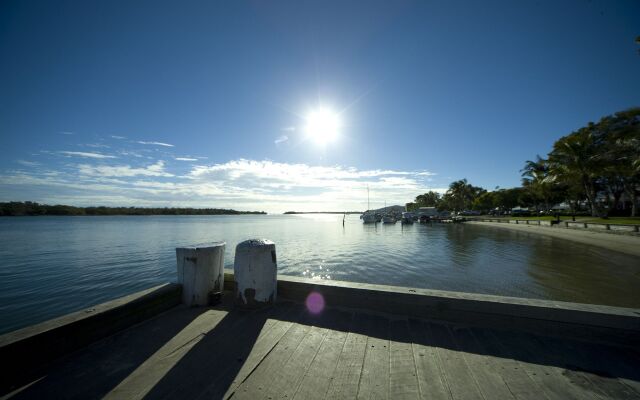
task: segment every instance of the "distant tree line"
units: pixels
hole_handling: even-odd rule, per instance
[[[94,216],[119,215],[227,215],[250,214],[266,214],[262,211],[240,211],[229,209],[207,208],[156,208],[134,207],[78,207],[66,205],[47,205],[29,201],[25,202],[10,202],[0,203],[0,216],[29,216],[52,215],[81,216],[85,215]]]
[[[640,191],[640,108],[632,108],[603,118],[596,123],[591,123],[557,140],[545,159],[537,155],[535,160],[526,162],[522,170],[522,187],[489,191],[469,184],[466,179],[452,182],[444,195],[433,191],[417,196],[414,202],[406,204],[410,210],[422,207],[436,207],[442,210],[458,211],[465,210],[508,210],[518,206],[532,208],[538,211],[548,211],[557,203],[566,203],[572,213],[585,212],[593,216],[607,217],[614,214],[637,216]],[[621,210],[623,195],[628,206]]]

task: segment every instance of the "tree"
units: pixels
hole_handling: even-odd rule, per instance
[[[415,199],[415,203],[417,207],[437,207],[442,195],[438,193],[433,191],[429,191],[429,192],[419,195]]]
[[[474,199],[472,206],[473,209],[484,212],[490,211],[496,207],[496,197],[495,192],[484,192]]]
[[[444,208],[454,211],[460,211],[472,208],[473,201],[480,195],[486,192],[486,190],[480,187],[476,187],[468,183],[466,178],[451,183],[448,190],[442,198],[442,202],[445,207]]]
[[[596,197],[598,189],[597,182],[599,176],[602,171],[602,159],[600,150],[594,132],[594,126],[591,122],[588,126],[560,139],[554,143],[553,149],[549,155],[549,163],[550,173],[556,181],[570,184],[573,182],[579,182],[586,197],[593,217],[601,214],[596,202]]]
[[[640,180],[640,108],[633,108],[601,119],[597,125],[596,133],[599,137],[602,144],[604,165],[603,170],[602,183],[605,188],[613,200],[610,210],[615,210],[623,193],[627,196],[632,205],[631,216],[637,216],[637,198],[639,194]]]

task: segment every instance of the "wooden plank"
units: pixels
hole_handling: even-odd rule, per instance
[[[578,343],[570,340],[565,340],[554,338],[546,338],[536,337],[535,339],[544,347],[549,350],[550,357],[567,371],[566,375],[580,382],[587,387],[591,387],[593,391],[600,394],[600,397],[620,399],[636,399],[640,398],[640,394],[606,371],[611,360],[619,357],[613,357],[601,358],[603,348],[595,348],[595,352],[580,348]]]
[[[327,329],[317,327],[313,326],[302,340],[300,344],[286,363],[278,368],[272,379],[271,383],[265,392],[267,398],[293,398],[299,385],[308,369],[315,358],[327,333]]]
[[[346,339],[336,367],[333,374],[327,394],[325,398],[330,399],[339,399],[356,398],[366,349],[367,336],[357,332],[357,327],[362,325],[363,321],[361,314],[356,314],[352,321],[352,325]]]
[[[351,321],[353,317],[353,313],[339,310],[327,310],[327,316],[328,324],[326,325],[329,330],[323,341],[317,354],[299,385],[293,399],[306,400],[310,400],[323,399],[327,392],[333,375],[344,346]]]
[[[416,364],[414,359],[411,336],[409,330],[407,319],[395,319],[390,322],[390,351],[389,355],[390,359],[389,376],[389,397],[392,399],[416,399],[420,397],[417,376]]]
[[[426,328],[422,320],[410,319],[409,325],[413,343],[412,347],[416,364],[418,383],[420,395],[422,399],[429,399],[440,400],[451,399],[451,393],[445,381],[444,374],[437,354],[435,348],[429,345],[429,341],[426,334]]]
[[[488,333],[486,329],[478,328],[469,328],[475,340],[477,351],[487,357],[490,368],[498,372],[509,388],[511,393],[518,399],[529,400],[543,400],[548,398],[538,385],[526,372],[520,363],[509,356],[496,341],[494,337]]]
[[[364,361],[357,397],[359,399],[389,399],[389,394],[390,343],[388,339],[389,335],[389,320],[384,317],[376,315],[366,315],[366,327],[365,331],[368,336]]]
[[[250,312],[243,310],[233,310],[228,314],[236,319],[226,323],[227,328],[223,331],[215,331],[213,336],[206,338],[184,359],[166,375],[162,382],[154,388],[148,397],[195,398],[205,396],[221,398],[232,383],[234,378],[242,368],[243,364],[261,335],[267,334],[277,322],[270,318],[284,312],[286,308],[274,308],[255,310]]]
[[[216,332],[217,327],[223,321],[229,321],[227,311],[209,310],[199,316],[143,363],[116,387],[104,397],[116,399],[123,398],[136,399],[145,397],[150,391],[154,389],[167,373],[177,365],[185,355],[191,351],[209,332]]]
[[[521,361],[522,366],[532,379],[537,382],[549,399],[594,399],[598,398],[593,392],[584,389],[578,386],[562,373],[565,371],[562,368],[554,367],[545,357],[546,350],[535,343],[531,336],[517,332],[509,332],[491,331],[490,333],[495,336],[498,341],[511,356]]]
[[[637,397],[640,398],[640,356],[638,352],[630,349],[623,349],[611,346],[605,345],[581,342],[572,342],[576,351],[587,357],[589,367],[587,368],[598,376],[611,377],[615,377],[635,392]]]
[[[286,319],[294,319],[301,312],[301,308],[290,303],[284,304],[279,304],[266,322],[257,339],[251,348],[249,354],[241,360],[243,364],[239,371],[235,372],[234,368],[226,368],[224,375],[208,385],[207,390],[203,393],[205,398],[229,398],[235,391],[240,384],[248,377],[291,327],[294,324]],[[229,373],[235,374],[227,389],[224,385],[220,385],[220,381],[227,382]]]
[[[475,339],[468,328],[460,328],[452,327],[451,332],[454,340],[456,344],[461,351],[464,358],[472,373],[473,374],[483,396],[487,399],[497,398],[502,399],[515,399],[515,397],[499,373],[499,371],[493,363],[489,356],[483,354],[477,345]]]
[[[482,399],[479,387],[473,376],[460,351],[458,351],[446,325],[438,323],[426,322],[427,332],[443,367],[445,378],[453,399]]]
[[[247,379],[238,386],[233,396],[234,399],[251,399],[266,398],[265,394],[282,365],[286,363],[293,354],[311,327],[303,324],[293,323],[291,327],[280,340],[277,344],[247,378]]]

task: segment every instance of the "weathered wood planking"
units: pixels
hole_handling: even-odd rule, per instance
[[[435,348],[427,344],[429,340],[426,333],[426,328],[422,320],[410,319],[409,323],[413,344],[412,344],[417,373],[420,396],[422,399],[447,400],[452,398],[451,393],[446,383],[441,362]]]
[[[453,327],[451,330],[457,349],[461,352],[482,393],[485,398],[515,399],[515,397],[496,368],[491,368],[490,359],[482,353],[475,342],[475,339],[468,328],[457,328]]]
[[[226,304],[213,308],[192,309],[179,308],[93,345],[58,361],[37,380],[13,394],[16,399],[49,397],[74,398],[191,398],[196,399],[227,398],[336,399],[340,398],[381,399],[419,398],[426,399],[573,399],[640,398],[640,357],[637,350],[526,334],[510,331],[451,324],[397,315],[373,314],[351,309],[328,308],[318,316],[310,315],[304,305],[281,301],[274,308],[251,311],[238,311]]]
[[[330,329],[325,338],[316,356],[311,363],[297,389],[293,399],[304,400],[308,400],[323,399],[327,392],[336,368],[346,340],[349,327],[354,315],[350,312],[335,310],[327,310],[327,319],[330,321],[328,325]]]
[[[498,342],[502,344],[507,351],[507,354],[521,360],[521,365],[533,380],[537,382],[543,391],[549,399],[597,399],[598,397],[592,391],[581,388],[564,375],[562,369],[551,365],[546,365],[542,355],[546,352],[544,348],[540,348],[531,338],[521,334],[509,332],[501,332],[493,331],[490,333],[497,338]]]
[[[494,371],[500,375],[509,388],[510,392],[518,399],[527,400],[543,400],[548,398],[538,385],[531,378],[522,367],[518,361],[511,358],[485,329],[475,328],[468,328],[474,337],[476,353],[482,355],[486,363],[486,368]]]
[[[565,368],[566,374],[582,381],[585,386],[589,388],[601,397],[605,398],[622,399],[640,399],[640,394],[616,378],[600,373],[602,360],[594,360],[593,357],[594,352],[586,352],[574,343],[561,339],[535,337],[534,340],[547,350],[546,353],[553,362],[558,364]]]
[[[217,310],[208,310],[202,314],[188,325],[134,371],[123,381],[109,393],[105,397],[105,399],[118,399],[122,398],[137,399],[145,397],[179,361],[211,331],[229,314],[225,311]]]
[[[247,379],[238,386],[233,397],[235,399],[255,399],[266,398],[266,394],[278,373],[280,368],[287,362],[311,328],[311,326],[294,323],[277,344],[247,378]]]
[[[419,398],[419,390],[417,377],[416,364],[414,358],[410,332],[407,319],[393,319],[390,323],[390,358],[389,381],[389,396],[393,399],[415,399]]]
[[[354,317],[350,331],[347,336],[334,373],[330,380],[331,382],[325,399],[337,399],[356,398],[366,349],[367,336],[357,332],[357,327],[363,325],[363,319],[362,315],[358,313]]]
[[[436,352],[443,366],[445,378],[452,395],[453,399],[483,399],[476,381],[465,361],[461,352],[455,350],[455,345],[450,335],[449,328],[445,325],[426,322],[428,333],[432,341],[432,345],[436,347]]]
[[[272,328],[273,324],[270,317],[279,310],[257,310],[252,312],[238,311],[231,311],[226,319],[219,325],[214,333],[210,333],[185,357],[181,360],[179,365],[170,372],[149,394],[148,398],[169,397],[197,398],[205,392],[215,393],[216,397],[220,398],[242,366],[245,359],[249,354],[254,343],[256,343],[261,333],[267,332]]]
[[[273,327],[261,334],[255,344],[252,348],[250,353],[246,358],[241,368],[222,397],[226,399],[232,396],[237,388],[244,382],[277,344],[285,334],[292,326],[292,322],[273,319]],[[206,393],[208,398],[216,398],[219,392],[210,390]],[[294,315],[290,306],[284,315]]]
[[[360,399],[389,399],[389,394],[390,345],[389,338],[389,322],[387,318],[377,315],[366,315],[366,320],[365,331],[368,335],[364,360],[357,398]]]
[[[305,373],[315,358],[327,333],[327,329],[317,327],[313,326],[308,332],[299,345],[293,352],[291,356],[285,364],[279,367],[277,373],[273,376],[273,381],[266,391],[267,398],[293,398],[301,381],[304,377]]]

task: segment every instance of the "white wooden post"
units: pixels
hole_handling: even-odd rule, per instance
[[[253,239],[237,244],[234,263],[234,278],[236,286],[235,293],[235,301],[238,306],[248,308],[254,308],[274,303],[276,299],[277,289],[277,268],[276,251],[274,242],[266,239]]]
[[[177,264],[178,283],[182,284],[182,299],[183,303],[189,306],[197,306],[208,305],[214,302],[221,296],[223,290],[224,280],[224,258],[225,242],[215,242],[211,246],[203,247],[192,247],[176,248]]]

